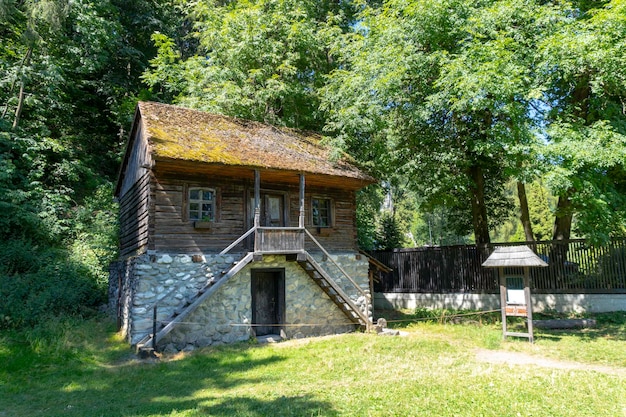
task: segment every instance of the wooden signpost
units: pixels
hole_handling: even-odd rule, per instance
[[[500,294],[502,310],[503,337],[511,336],[518,337],[527,337],[532,344],[534,342],[532,316],[532,302],[530,294],[530,283],[528,267],[524,267],[524,274],[522,277],[518,276],[506,276],[504,267],[499,267],[500,290]],[[517,332],[511,332],[507,330],[507,317],[525,317],[527,321],[527,333]]]
[[[508,336],[529,338],[529,342],[534,343],[532,311],[532,302],[530,290],[530,280],[529,267],[547,267],[546,263],[542,260],[527,246],[511,246],[509,247],[498,247],[494,251],[482,265],[486,267],[497,267],[499,271],[500,295],[503,332],[503,339]],[[507,330],[507,317],[525,317],[527,321],[527,332],[512,332]],[[523,274],[507,274],[507,268],[523,269]]]

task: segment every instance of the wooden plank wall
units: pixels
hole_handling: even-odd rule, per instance
[[[487,253],[478,249],[475,245],[459,246],[427,247],[389,251],[375,251],[371,253],[374,258],[394,269],[391,273],[385,274],[375,288],[376,292],[422,293],[444,293],[453,292],[476,293],[495,293],[499,291],[496,270],[480,266],[487,257]],[[604,245],[594,245],[584,240],[553,241],[533,243],[529,244],[539,256],[548,262],[548,267],[540,268],[530,268],[531,284],[532,291],[538,293],[626,293],[626,238],[616,238]],[[506,268],[504,273],[519,275],[523,274],[522,268]],[[526,243],[491,244],[488,251],[492,252],[495,246],[509,246],[522,245]]]
[[[151,173],[147,170],[128,190],[120,199],[120,254],[122,258],[144,251],[147,247],[150,238],[149,233],[150,212],[151,200],[150,193]]]
[[[155,185],[155,212],[154,239],[156,251],[183,253],[213,253],[221,251],[252,227],[248,219],[248,210],[246,204],[254,194],[252,182],[247,180],[224,178],[214,178],[206,179],[191,175],[175,176],[170,175],[158,179]],[[331,198],[334,204],[335,226],[328,230],[312,228],[308,229],[328,251],[356,250],[355,194],[344,190],[328,189],[308,189],[305,195],[306,209],[305,225],[309,225],[311,221],[310,211],[312,195]],[[204,187],[216,189],[217,217],[209,229],[195,229],[192,221],[186,220],[186,191],[190,187]],[[264,192],[276,191],[285,195],[286,214],[287,226],[297,227],[299,212],[299,185],[269,184],[262,182],[261,187]],[[233,251],[248,250],[242,246]],[[314,249],[309,241],[308,249]]]

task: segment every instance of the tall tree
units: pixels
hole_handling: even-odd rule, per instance
[[[519,162],[525,160],[536,140],[531,130],[533,126],[529,103],[539,95],[532,87],[530,59],[544,27],[550,24],[551,9],[538,2],[489,1],[480,3],[456,0],[442,1],[401,1],[389,0],[378,9],[366,8],[361,15],[360,25],[355,33],[339,39],[335,51],[342,64],[330,77],[325,93],[324,108],[330,113],[327,128],[351,151],[365,160],[375,154],[377,167],[382,170],[401,170],[412,179],[412,187],[425,197],[424,206],[463,207],[470,218],[476,244],[489,243],[489,223],[502,217],[506,203],[502,196],[506,180],[516,173]]]
[[[626,124],[624,105],[626,94],[626,2],[617,0],[608,2],[574,2],[563,24],[540,45],[542,56],[541,77],[545,83],[545,101],[548,145],[544,155],[551,164],[547,182],[558,196],[553,239],[566,239],[570,238],[574,219],[579,234],[604,241],[614,233],[623,234],[626,217],[624,187],[624,174],[626,167]]]
[[[327,52],[330,40],[348,28],[352,2],[276,0],[226,2],[210,1],[199,1],[187,10],[187,16],[193,23],[193,30],[190,36],[197,44],[192,56],[184,56],[176,39],[160,34],[153,36],[159,51],[158,56],[152,60],[152,68],[143,76],[153,91],[165,100],[196,108],[275,124],[308,129],[319,130],[323,124],[322,114],[318,111],[318,90],[324,81],[323,76],[336,66]]]

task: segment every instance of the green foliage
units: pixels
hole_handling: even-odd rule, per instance
[[[541,180],[536,180],[531,183],[526,184],[526,191],[529,208],[529,214],[533,232],[536,240],[541,241],[551,240],[552,236],[554,219],[554,212],[556,204],[556,200],[548,189]],[[510,217],[494,227],[493,230],[493,242],[520,242],[526,240],[522,226],[519,219],[519,201],[515,196],[517,192],[515,181],[511,181],[507,187],[507,198],[515,202],[515,207]]]
[[[549,34],[539,45],[540,70],[537,75],[546,89],[542,99],[546,104],[545,118],[548,143],[545,152],[549,164],[547,183],[556,195],[571,203],[570,212],[574,214],[575,228],[579,233],[599,242],[607,240],[611,235],[622,234],[626,220],[623,208],[623,176],[619,174],[624,168],[626,149],[626,123],[623,113],[623,104],[626,91],[626,81],[623,70],[626,57],[624,40],[626,36],[626,7],[623,1],[597,2],[592,9],[588,7],[593,3],[585,2],[585,8],[579,13],[572,13],[564,16],[558,29]]]
[[[0,306],[0,327],[30,327],[60,315],[91,315],[105,300],[105,287],[98,285],[87,269],[78,264],[72,262],[60,251],[46,248],[24,240],[9,240],[0,244],[0,298],[4,301]]]
[[[70,260],[87,270],[90,276],[100,290],[106,289],[108,285],[108,266],[117,258],[118,240],[118,231],[117,214],[118,208],[112,197],[113,190],[111,183],[98,188],[95,193],[85,199],[84,204],[74,210],[73,227],[73,240],[69,246]]]
[[[379,228],[377,232],[376,247],[377,250],[391,250],[395,248],[401,248],[405,246],[405,239],[403,231],[401,230],[397,220],[394,215],[394,214],[387,211],[384,211],[381,216],[380,221]]]
[[[357,192],[357,210],[356,214],[357,236],[357,242],[360,249],[367,250],[374,250],[376,246],[376,230],[380,213],[380,209],[383,199],[382,188],[375,183]]]
[[[139,1],[130,3],[116,0],[90,1],[47,0],[22,2],[10,1],[0,2],[0,176],[0,229],[1,289],[3,302],[0,306],[0,327],[31,326],[52,316],[88,314],[104,301],[108,264],[116,253],[116,208],[112,200],[112,183],[116,176],[128,126],[137,98],[143,95],[139,78],[154,50],[149,38],[153,30],[160,29],[167,33],[178,33],[163,24],[162,17],[171,15],[168,2]]]
[[[410,317],[405,320],[408,322],[412,321],[419,322],[426,322],[442,324],[468,324],[491,325],[498,324],[501,320],[501,314],[499,311],[493,312],[487,312],[468,310],[440,309],[433,309],[418,307],[413,312]]]
[[[347,28],[346,18],[351,14],[351,2],[275,0],[226,2],[200,1],[185,10],[186,18],[193,22],[193,30],[190,35],[197,46],[192,56],[184,57],[176,40],[161,33],[152,36],[159,53],[151,62],[151,69],[144,74],[144,79],[155,93],[165,100],[200,109],[280,125],[316,130],[321,128],[324,119],[317,109],[319,103],[317,92],[323,82],[323,77],[334,65],[327,55],[327,46],[332,38]]]

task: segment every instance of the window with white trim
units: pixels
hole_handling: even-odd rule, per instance
[[[315,227],[332,227],[332,208],[331,199],[318,197],[314,197],[311,199],[312,207],[312,225]]]
[[[188,212],[189,220],[204,221],[215,221],[215,190],[206,188],[189,188],[188,203]]]

